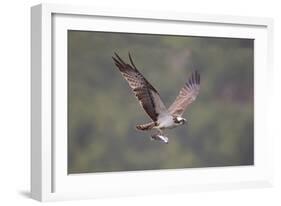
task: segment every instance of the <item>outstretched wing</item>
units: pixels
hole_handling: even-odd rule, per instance
[[[130,54],[129,53],[129,57],[131,65],[126,63],[115,53],[116,57],[112,57],[116,65],[123,76],[126,79],[140,103],[143,108],[153,121],[157,121],[158,117],[163,115],[168,114],[168,112],[159,95],[157,91],[144,77],[138,70],[135,66],[133,62]]]
[[[179,116],[183,116],[182,115],[188,106],[189,105],[195,100],[199,92],[200,86],[200,75],[196,70],[185,84],[183,88],[180,90],[179,94],[176,99],[169,108],[168,110],[171,115]]]

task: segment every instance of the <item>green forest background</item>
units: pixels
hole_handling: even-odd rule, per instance
[[[68,31],[68,173],[102,172],[186,168],[222,166],[252,165],[254,161],[253,106],[253,82],[254,74],[253,61],[254,41],[250,39],[219,38],[138,34],[73,31]],[[183,116],[188,119],[188,124],[166,132],[169,139],[169,144],[162,144],[158,142],[151,141],[149,133],[135,131],[136,124],[150,121],[111,59],[115,51],[127,62],[129,51],[136,66],[152,85],[158,90],[163,101],[167,107],[173,102],[184,83],[194,70],[198,70],[201,75],[201,86],[198,98],[189,108]]]

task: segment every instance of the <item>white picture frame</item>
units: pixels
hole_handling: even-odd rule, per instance
[[[106,8],[97,8],[50,4],[41,4],[31,8],[31,48],[32,52],[31,69],[32,93],[31,106],[32,110],[31,119],[32,126],[31,133],[31,197],[37,200],[45,201],[102,197],[143,194],[210,190],[217,189],[225,189],[272,186],[273,182],[273,138],[269,131],[267,114],[270,98],[263,98],[271,88],[272,68],[272,38],[273,20],[266,18],[225,16],[217,15],[208,15],[181,13],[164,13],[148,11],[117,10]],[[253,166],[247,166],[208,168],[145,171],[133,172],[121,172],[90,174],[68,175],[66,170],[67,164],[67,135],[65,131],[66,123],[67,84],[66,67],[66,31],[73,28],[84,30],[129,32],[140,33],[167,34],[190,35],[249,38],[255,38],[255,55],[254,59],[255,71],[255,130],[254,153],[255,162]],[[174,29],[168,30],[166,25]],[[116,21],[119,23],[117,28]]]

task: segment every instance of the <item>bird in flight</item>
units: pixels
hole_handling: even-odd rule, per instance
[[[123,76],[127,81],[137,99],[144,110],[153,121],[145,124],[137,125],[136,128],[143,131],[156,130],[157,133],[151,135],[151,139],[165,143],[168,143],[169,139],[164,134],[164,130],[174,128],[184,124],[188,121],[182,117],[183,114],[187,108],[196,98],[199,92],[200,86],[200,75],[197,71],[193,72],[190,78],[186,81],[184,85],[181,89],[175,101],[171,105],[168,109],[167,109],[162,101],[158,92],[145,78],[136,67],[129,52],[130,65],[124,61],[115,53],[115,57],[112,57],[115,64]]]

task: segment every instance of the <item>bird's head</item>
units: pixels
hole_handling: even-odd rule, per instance
[[[177,124],[182,125],[186,123],[188,121],[186,119],[178,116],[174,118],[174,122]]]

